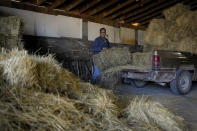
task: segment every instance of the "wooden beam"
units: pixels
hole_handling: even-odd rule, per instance
[[[196,10],[197,9],[197,5],[195,5],[191,7],[191,10]]]
[[[123,14],[124,15],[129,12],[137,8],[142,6],[143,5],[148,3],[152,1],[153,0],[141,0],[141,1],[127,8],[122,11],[119,11],[119,12],[115,14],[108,18],[113,19],[115,19],[119,16]]]
[[[120,0],[114,0],[112,1],[113,0],[110,1],[105,3],[97,8],[94,9],[89,11],[89,12],[86,13],[86,15],[91,15],[92,16],[100,12],[110,6],[118,2]]]
[[[155,16],[146,20],[145,20],[139,24],[142,26],[150,22],[153,18],[156,19],[163,18],[163,17],[162,13],[161,15]]]
[[[197,4],[197,1],[195,0],[193,1],[187,2],[189,3],[187,4],[191,6]]]
[[[143,18],[135,21],[134,22],[140,23],[146,20],[156,18],[158,16],[164,16],[160,13],[156,12],[156,13]]]
[[[133,18],[125,21],[126,22],[128,22],[126,23],[137,21],[143,19],[147,17],[150,17],[157,14],[161,14],[163,12],[161,11],[156,12],[158,11],[151,13],[150,12],[146,13],[146,12],[140,15],[135,16],[137,17],[131,17]]]
[[[135,2],[137,0],[129,0],[121,4],[118,4],[117,6],[106,12],[103,12],[102,17],[106,17],[112,14],[118,10],[130,4]]]
[[[69,11],[71,10],[77,6],[85,0],[72,0],[72,2],[64,7],[60,9],[64,10]]]
[[[127,20],[126,21],[126,22],[130,22],[141,17],[143,17],[150,14],[155,14],[155,12],[159,12],[160,13],[166,8],[175,4],[177,2],[171,1],[169,2],[160,4],[162,5],[160,6],[156,6],[156,8],[151,9],[153,10],[148,10],[146,11],[145,9],[144,13],[140,14],[138,14]]]
[[[141,9],[134,12],[132,12],[119,18],[119,19],[123,20],[135,17],[142,13],[143,13],[156,8],[160,8],[159,5],[160,5],[171,2],[175,1],[177,0],[172,0],[168,1],[164,0],[160,0],[144,7]]]
[[[36,5],[40,6],[42,4],[48,0],[36,0]]]
[[[107,19],[94,17],[92,16],[88,16],[77,14],[77,15],[70,12],[71,11],[56,10],[41,6],[36,6],[32,4],[22,3],[24,2],[18,2],[7,0],[2,0],[4,1],[0,1],[0,6],[4,6],[7,7],[20,9],[32,11],[46,14],[55,15],[61,15],[73,17],[78,18],[80,18],[84,20],[94,22],[103,24],[116,27],[123,27],[135,29],[142,29],[144,28],[140,26],[136,27],[131,25],[132,24],[123,23],[119,23],[119,21],[113,20],[114,21]]]
[[[55,3],[54,1],[50,7],[48,8],[53,9],[54,9],[61,5],[68,0],[55,0]]]
[[[86,4],[81,8],[79,10],[80,14],[84,13],[86,11],[90,8],[94,6],[102,0],[94,0],[92,1],[91,2]]]

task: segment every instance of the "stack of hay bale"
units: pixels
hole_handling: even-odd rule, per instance
[[[20,49],[24,48],[23,47],[23,45],[21,41],[22,33],[22,28],[21,24],[22,25],[21,21],[18,17],[14,16],[9,16],[11,17],[0,17],[0,47],[3,47],[9,49],[16,48],[16,47]]]
[[[180,51],[193,53],[197,53],[197,48],[196,50],[197,44],[197,11],[191,11],[189,7],[182,4],[178,4],[166,10],[165,9],[163,13],[165,17],[165,19],[153,19],[150,23],[148,28],[146,32],[145,40],[146,44],[144,46],[144,51],[150,51],[156,49],[174,51]]]
[[[160,104],[149,100],[145,98],[136,98],[131,100],[127,105],[121,106],[121,101],[109,91],[96,87],[88,83],[84,83],[67,70],[62,68],[61,65],[50,56],[43,57],[30,55],[25,51],[12,50],[10,51],[2,50],[0,54],[0,130],[47,130],[51,131],[80,130],[112,130],[129,131],[133,130],[140,131],[145,131],[149,130],[153,131],[157,130],[158,131],[166,130],[171,131],[181,131],[185,129],[183,122],[183,119],[173,114]]]
[[[128,47],[119,48],[113,47],[113,48],[105,50],[104,50],[98,54],[93,56],[93,58],[94,64],[98,67],[101,72],[100,77],[99,79],[101,80],[100,83],[102,87],[107,87],[105,88],[111,89],[115,88],[115,86],[120,80],[120,71],[122,70],[121,66],[126,65],[130,63],[131,63],[131,55],[129,51]]]

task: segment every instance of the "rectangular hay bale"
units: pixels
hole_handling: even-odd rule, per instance
[[[3,34],[7,36],[13,36],[17,37],[21,35],[22,31],[22,26],[21,26],[22,24],[21,19],[16,16],[11,16],[7,17],[0,17],[0,34]]]

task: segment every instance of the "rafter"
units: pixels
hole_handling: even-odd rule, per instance
[[[158,16],[164,16],[160,13],[156,13],[158,12],[155,13],[151,15],[148,15],[148,16],[141,19],[135,21],[135,22],[140,23],[148,19],[150,19],[154,18]]]
[[[142,6],[143,5],[148,3],[152,1],[153,0],[142,0],[138,3],[134,4],[134,5],[127,8],[122,11],[119,12],[115,14],[108,18],[113,19],[114,19],[123,14],[125,14],[137,8]]]
[[[92,1],[91,2],[86,4],[81,8],[79,10],[80,14],[84,13],[86,11],[92,7],[94,6],[102,0],[94,0]]]
[[[147,15],[158,13],[161,13],[163,10],[164,9],[176,3],[177,2],[171,1],[166,3],[161,4],[161,6],[156,6],[156,8],[154,8],[151,10],[145,11],[145,12],[134,16],[127,20],[125,21],[130,22],[141,17],[143,17]]]
[[[197,9],[197,5],[195,5],[191,7],[192,10],[196,10]]]
[[[42,4],[48,0],[36,0],[36,5],[40,6]]]
[[[162,5],[166,3],[171,3],[177,0],[172,0],[168,1],[164,0],[160,0],[158,1],[146,6],[143,8],[134,12],[132,12],[126,15],[120,17],[119,19],[123,20],[134,17],[138,16],[140,14],[148,11],[149,13],[149,10],[152,10],[156,8],[154,7],[159,8],[160,8],[160,5]]]
[[[121,4],[118,4],[117,6],[106,12],[103,12],[102,17],[106,17],[112,14],[116,11],[130,4],[135,2],[137,0],[129,0]]]
[[[54,9],[61,5],[68,0],[55,0],[55,3],[54,1],[50,7],[48,8],[53,9]]]
[[[115,0],[107,2],[101,6],[99,6],[99,7],[92,10],[86,13],[86,14],[91,16],[96,14],[100,12],[110,6],[118,2],[120,0]]]
[[[165,17],[161,14],[156,16],[155,16],[146,20],[145,20],[139,24],[142,26],[150,22],[153,18],[156,19],[162,18]]]
[[[76,7],[77,6],[85,0],[73,0],[72,2],[62,8],[59,8],[62,10],[69,11]]]
[[[136,11],[135,13],[131,14],[130,14],[127,16],[121,18],[121,19],[125,19],[132,18],[130,20],[133,18],[135,18],[139,16],[140,18],[141,15],[139,14],[143,13],[146,14],[153,13],[153,12],[161,10],[163,7],[163,9],[173,5],[177,3],[179,0],[171,0],[167,2],[165,0],[161,0],[159,1],[163,3],[152,4],[150,7],[145,8],[142,10]]]
[[[136,15],[138,16],[131,18],[133,19],[126,20],[126,22],[131,22],[136,21],[140,19],[144,19],[144,18],[158,14],[161,14],[162,11],[155,11],[157,12],[149,13],[151,12],[140,14],[142,15]]]

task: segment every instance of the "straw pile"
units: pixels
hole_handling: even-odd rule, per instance
[[[144,46],[144,51],[151,51],[155,49],[174,51],[180,51],[193,53],[197,53],[197,50],[195,49],[197,45],[197,11],[191,11],[189,7],[182,4],[178,4],[166,10],[163,13],[165,17],[165,19],[153,19],[150,23],[148,28],[146,32],[145,39],[146,43]]]
[[[8,51],[2,50],[0,54],[0,130],[47,130],[52,131],[56,130],[60,131],[69,130],[116,130],[125,131],[136,130],[141,131],[140,127],[143,129],[150,127],[147,123],[147,121],[151,122],[154,121],[155,123],[151,129],[157,128],[163,130],[180,130],[184,129],[182,126],[184,120],[174,115],[161,106],[156,107],[151,105],[150,106],[146,105],[146,101],[140,100],[136,102],[136,100],[130,103],[137,103],[145,106],[139,106],[136,104],[132,104],[127,107],[121,108],[117,102],[117,98],[110,92],[87,83],[82,82],[71,73],[64,69],[54,60],[52,56],[47,56],[41,57],[28,55],[26,51],[20,51],[16,50]],[[137,120],[135,124],[131,124],[131,117]],[[160,119],[168,124],[161,124],[159,118]],[[143,114],[150,112],[148,117]],[[173,127],[168,125],[172,121]],[[123,115],[127,113],[130,115]],[[158,116],[160,117],[153,117]]]
[[[3,47],[8,49],[12,49],[18,47],[16,48],[22,49],[23,47],[23,45],[21,41],[22,31],[22,24],[21,20],[17,17],[16,16],[12,16],[10,17],[0,17],[0,47]]]
[[[148,98],[143,98],[136,97],[129,105],[124,111],[125,115],[129,116],[128,117],[128,120],[132,125],[138,123],[138,121],[143,121],[146,128],[140,127],[139,125],[139,130],[145,130],[143,131],[152,130],[157,131],[161,130],[172,131],[179,131],[183,129],[184,129],[184,125],[177,125],[177,123],[181,123],[182,119],[182,118],[176,116],[170,112],[163,106],[160,104],[159,103],[150,101]],[[172,120],[174,121],[171,121]]]

